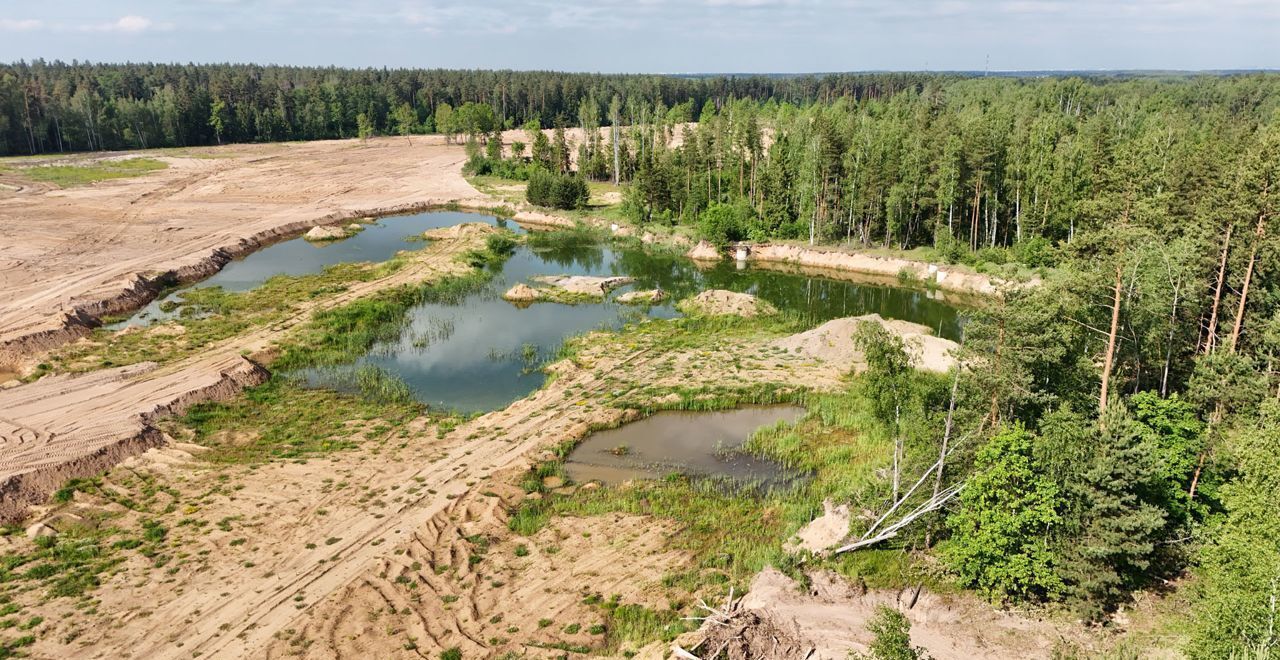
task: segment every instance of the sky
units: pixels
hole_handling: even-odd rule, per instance
[[[39,58],[90,61],[236,62],[373,67],[467,68],[665,73],[718,72],[768,73],[903,70],[1027,71],[1044,70],[1179,69],[1184,70],[1280,68],[1280,0],[471,0],[0,0],[0,63]]]

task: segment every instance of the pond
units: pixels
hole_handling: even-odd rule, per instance
[[[425,303],[412,309],[397,340],[377,344],[353,365],[299,373],[313,386],[348,388],[353,370],[374,365],[402,379],[420,401],[437,408],[469,413],[499,409],[541,387],[546,376],[537,368],[556,353],[566,339],[594,329],[612,329],[644,317],[667,318],[678,316],[674,302],[708,288],[754,293],[780,309],[798,313],[813,325],[835,318],[873,313],[926,325],[945,338],[960,338],[963,318],[959,310],[929,291],[829,279],[797,273],[740,267],[728,261],[703,270],[679,254],[590,242],[546,248],[520,245],[488,283],[455,304]],[[300,238],[275,244],[235,262],[196,286],[220,286],[237,291],[249,290],[274,275],[315,273],[331,264],[356,260],[379,261],[416,246],[403,240],[427,229],[469,222],[486,222],[524,232],[518,225],[492,216],[453,212],[431,212],[382,219],[351,238],[317,247]],[[611,293],[604,302],[573,305],[543,302],[521,307],[500,299],[503,291],[536,275],[629,275],[636,284]],[[621,291],[660,287],[672,295],[663,305],[638,309],[612,302]],[[177,313],[160,311],[159,300],[120,325],[149,323]],[[181,300],[182,289],[170,293],[169,301]]]
[[[576,483],[597,482],[610,486],[638,479],[658,479],[674,472],[694,478],[710,478],[766,490],[787,487],[805,476],[770,461],[736,451],[757,429],[782,422],[793,423],[806,412],[799,406],[760,406],[713,412],[665,411],[620,427],[591,434],[570,453],[563,465],[567,476]]]
[[[312,242],[299,237],[276,243],[228,263],[216,274],[191,286],[173,290],[159,297],[127,319],[107,326],[112,330],[132,326],[144,326],[175,317],[176,311],[173,306],[181,301],[183,292],[189,289],[219,286],[230,292],[250,291],[275,275],[303,275],[319,273],[327,266],[341,263],[386,261],[399,251],[421,247],[422,243],[405,242],[407,237],[420,235],[423,231],[469,222],[501,223],[508,228],[519,229],[517,225],[490,216],[448,211],[439,211],[381,218],[375,223],[365,224],[363,230],[344,240]]]

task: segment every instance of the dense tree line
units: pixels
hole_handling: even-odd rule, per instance
[[[372,134],[402,134],[475,129],[450,123],[451,111],[469,103],[488,107],[496,128],[519,126],[533,119],[544,127],[576,123],[584,99],[605,103],[617,96],[633,107],[691,102],[700,107],[706,102],[738,98],[806,103],[846,96],[874,98],[921,85],[933,75],[917,74],[689,78],[649,75],[612,75],[542,72],[397,69],[355,69],[217,64],[105,64],[34,61],[0,65],[0,156],[89,150],[189,146],[236,142],[344,138]]]

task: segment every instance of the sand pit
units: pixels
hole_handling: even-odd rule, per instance
[[[438,241],[415,253],[405,266],[382,278],[356,283],[334,296],[300,302],[289,319],[234,336],[190,356],[160,367],[148,362],[76,375],[50,375],[30,384],[0,391],[0,493],[0,520],[19,519],[30,505],[40,502],[69,478],[88,476],[160,443],[151,422],[158,417],[181,412],[194,403],[227,398],[267,378],[267,371],[243,356],[265,352],[293,326],[306,320],[314,310],[338,306],[385,288],[470,272],[470,268],[459,261],[459,255],[483,245],[482,237],[495,229],[477,222],[451,228],[454,238]],[[175,335],[162,325],[146,332]]]
[[[777,313],[776,308],[766,301],[761,300],[752,295],[724,290],[714,289],[704,291],[679,303],[678,308],[686,314],[711,316],[718,315],[736,315],[748,318]]]

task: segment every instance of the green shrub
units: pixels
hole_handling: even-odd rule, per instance
[[[745,200],[733,204],[713,203],[700,214],[698,223],[700,232],[704,238],[714,244],[723,246],[729,243],[746,239],[755,218],[755,211]]]
[[[531,173],[526,191],[526,198],[531,204],[568,210],[585,207],[589,199],[589,189],[585,180],[579,176],[564,174],[555,174],[539,169]]]

